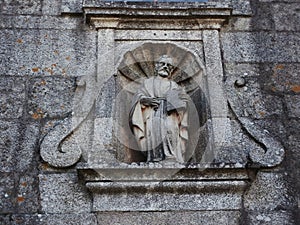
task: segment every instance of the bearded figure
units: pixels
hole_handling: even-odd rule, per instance
[[[171,74],[174,68],[172,65],[172,60],[169,56],[163,55],[159,59],[155,65],[155,74],[150,78],[145,80],[134,96],[129,117],[130,127],[138,143],[139,149],[147,156],[147,162],[154,162],[166,160],[181,162],[186,162],[185,155],[187,146],[188,136],[188,96],[184,90],[178,84],[171,80]]]

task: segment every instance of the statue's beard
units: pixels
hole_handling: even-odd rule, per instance
[[[168,77],[169,75],[169,71],[165,69],[162,69],[158,71],[158,75],[162,77]]]

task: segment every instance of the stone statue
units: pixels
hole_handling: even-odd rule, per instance
[[[185,154],[188,138],[188,115],[187,111],[188,103],[188,97],[183,88],[182,88],[169,78],[174,68],[172,65],[172,59],[163,54],[155,65],[155,76],[145,80],[134,96],[130,113],[130,127],[136,138],[139,147],[147,156],[147,162],[154,162],[166,160],[181,162],[185,162]]]

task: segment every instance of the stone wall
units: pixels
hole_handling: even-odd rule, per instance
[[[244,200],[244,209],[246,214],[247,222],[254,224],[298,224],[299,220],[291,215],[299,215],[299,176],[299,128],[299,115],[300,89],[299,71],[300,67],[299,60],[299,22],[299,12],[300,4],[295,1],[285,1],[259,0],[251,2],[254,17],[248,18],[238,18],[232,21],[222,34],[224,64],[226,76],[244,73],[245,79],[255,83],[264,100],[264,110],[260,111],[259,106],[260,102],[245,102],[245,107],[253,109],[253,116],[261,126],[267,129],[282,142],[286,150],[286,157],[281,166],[270,170],[263,170],[258,173],[255,181],[250,189],[246,194]]]
[[[299,171],[300,143],[300,79],[299,75],[300,65],[300,5],[298,0],[251,0],[251,6],[253,13],[252,17],[233,17],[221,31],[221,43],[224,69],[226,78],[242,74],[248,85],[242,97],[243,104],[255,122],[267,130],[282,143],[286,151],[285,161],[277,168],[259,170],[251,186],[243,196],[243,205],[240,211],[136,212],[114,212],[94,213],[91,209],[91,197],[81,179],[79,179],[75,168],[57,169],[51,167],[40,158],[39,145],[47,131],[72,113],[72,104],[77,79],[93,70],[91,64],[96,61],[97,32],[86,24],[82,14],[61,14],[63,0],[57,0],[5,0],[0,3],[0,138],[1,159],[0,164],[0,224],[146,224],[295,224],[299,223],[299,205],[300,175]],[[260,95],[261,102],[256,100],[255,95]],[[78,1],[70,1],[70,7],[77,6],[71,3]]]

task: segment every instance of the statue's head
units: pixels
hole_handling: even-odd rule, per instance
[[[173,63],[173,62],[172,58],[167,55],[162,55],[157,61],[155,65],[155,68],[156,74],[162,77],[166,77],[170,76],[174,68]]]

